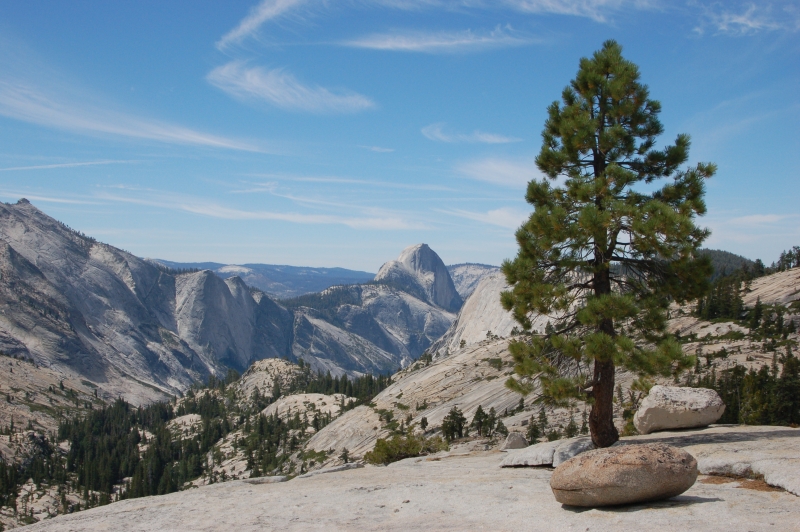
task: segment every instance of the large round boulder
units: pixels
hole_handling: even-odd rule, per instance
[[[672,387],[657,385],[652,387],[648,395],[642,402],[634,417],[634,425],[640,434],[647,434],[655,431],[688,428],[703,427],[715,422],[721,417],[725,409],[725,405],[715,390],[703,388],[679,387]]]
[[[551,478],[550,485],[557,501],[565,505],[587,507],[611,506],[659,500],[677,496],[692,487],[698,475],[697,463],[694,457],[680,449],[662,444],[645,444],[641,445],[624,445],[588,451],[566,461],[556,468]]]

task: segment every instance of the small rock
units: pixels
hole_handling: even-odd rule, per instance
[[[637,503],[669,498],[681,494],[693,485],[698,475],[697,462],[693,456],[678,448],[662,444],[628,445],[588,451],[562,463],[554,472],[549,483],[557,501],[569,506],[595,507]]]
[[[523,435],[517,432],[510,432],[500,450],[520,449],[528,447],[529,445],[527,441]]]
[[[721,417],[725,409],[725,405],[715,390],[702,388],[673,387],[657,385],[652,387],[648,395],[642,402],[634,417],[634,424],[639,433],[646,434],[661,430],[702,427],[715,422]]]
[[[590,437],[579,437],[560,442],[562,443],[555,450],[552,463],[553,467],[557,467],[562,463],[584,452],[595,449],[595,446]]]
[[[554,441],[552,442],[546,442],[535,444],[523,449],[510,451],[507,456],[500,464],[501,467],[520,467],[543,466],[550,466],[553,462],[553,456],[556,449],[559,445],[563,444],[563,441]]]

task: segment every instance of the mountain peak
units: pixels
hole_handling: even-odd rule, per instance
[[[462,304],[462,300],[455,288],[453,281],[446,267],[441,259],[427,244],[422,243],[407,247],[401,253],[397,259],[386,263],[382,266],[375,278],[376,281],[387,281],[397,285],[418,296],[430,303],[453,312],[457,311]]]

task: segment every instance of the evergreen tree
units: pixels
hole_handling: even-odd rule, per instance
[[[463,414],[457,406],[454,406],[448,413],[443,420],[441,429],[444,437],[448,442],[454,439],[464,437],[465,433],[464,431],[467,421]]]
[[[524,394],[533,391],[533,378],[538,375],[544,398],[559,403],[575,398],[590,402],[589,425],[593,442],[599,447],[611,446],[619,437],[612,420],[615,368],[618,364],[636,373],[666,375],[694,364],[672,337],[664,335],[668,303],[693,299],[705,294],[712,271],[710,259],[698,256],[698,248],[710,232],[695,226],[694,217],[705,214],[704,181],[717,170],[714,164],[698,164],[695,168],[679,169],[687,161],[690,142],[688,135],[678,135],[675,145],[655,150],[656,137],[664,131],[657,117],[662,106],[649,98],[648,88],[639,81],[638,67],[622,57],[620,45],[610,40],[591,58],[582,58],[577,76],[562,93],[563,106],[555,101],[549,108],[536,165],[550,180],[564,178],[564,186],[553,186],[546,180],[529,182],[526,197],[535,210],[515,235],[520,249],[515,259],[502,265],[511,290],[504,293],[501,300],[527,332],[531,330],[530,316],[535,313],[555,316],[550,332],[510,344],[517,374],[524,379],[509,379],[508,386]],[[663,187],[644,193],[642,186],[663,178],[670,179]]]
[[[531,445],[536,443],[542,434],[539,425],[535,420],[532,415],[529,421],[528,428],[526,435],[526,439]]]

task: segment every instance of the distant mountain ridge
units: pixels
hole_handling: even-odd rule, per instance
[[[162,259],[145,259],[176,270],[209,269],[224,279],[238,275],[248,285],[258,289],[277,299],[285,299],[297,297],[309,293],[320,292],[332,286],[364,283],[372,280],[376,274],[336,267],[330,268],[305,267],[252,263],[239,265],[208,262],[187,263],[170,261]]]
[[[408,247],[396,262],[405,275],[323,290],[316,298],[287,300],[285,305],[243,281],[234,267],[220,273],[180,263],[155,264],[75,231],[50,217],[24,199],[14,204],[0,203],[0,352],[29,359],[42,366],[96,384],[102,399],[120,396],[137,405],[185,391],[195,381],[205,381],[210,374],[224,374],[229,367],[241,372],[258,359],[281,357],[304,360],[315,370],[329,371],[335,375],[392,372],[418,358],[450,325],[461,302],[446,268],[437,254],[424,245]]]

